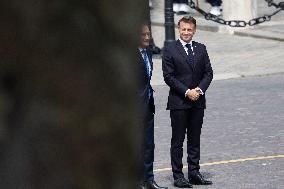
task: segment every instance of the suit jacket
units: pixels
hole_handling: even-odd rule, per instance
[[[178,40],[169,44],[164,50],[163,56],[162,65],[164,80],[170,88],[167,106],[167,109],[187,109],[192,107],[201,108],[206,108],[206,104],[205,93],[211,82],[213,78],[213,72],[207,52],[205,45],[194,41],[192,41],[192,45],[194,54],[194,62],[189,62],[189,58],[184,49],[180,41]],[[187,97],[185,97],[185,93],[187,89],[193,89],[197,87],[199,87],[204,93],[204,95],[201,95],[197,101],[193,102]]]
[[[152,74],[153,67],[152,56],[152,52],[148,49],[146,49],[147,54],[151,67],[150,77],[149,74],[148,76],[147,69],[140,51],[138,49],[137,52],[138,60],[139,78],[138,94],[140,99],[142,100],[142,104],[145,110],[145,111],[149,111],[153,113],[155,113],[155,108],[154,104],[153,91],[152,87],[150,83]],[[150,93],[150,98],[149,95],[149,91]]]

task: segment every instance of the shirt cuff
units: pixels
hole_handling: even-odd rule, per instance
[[[198,87],[198,90],[199,94],[204,95],[204,92],[202,91],[203,90]]]
[[[185,96],[186,97],[187,97],[187,93],[191,90],[189,88],[187,91],[186,89]]]

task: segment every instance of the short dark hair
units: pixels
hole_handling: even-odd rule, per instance
[[[194,18],[191,16],[185,16],[181,18],[178,22],[178,26],[180,26],[180,22],[190,23],[194,24],[195,28],[196,26],[196,22],[195,18]]]
[[[141,23],[141,27],[148,26],[146,27],[150,28],[150,23],[146,21]]]

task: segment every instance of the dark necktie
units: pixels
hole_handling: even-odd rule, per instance
[[[187,44],[184,46],[186,46],[188,50],[187,52],[188,52],[189,61],[192,65],[194,63],[194,59],[193,52],[191,46],[191,44]]]

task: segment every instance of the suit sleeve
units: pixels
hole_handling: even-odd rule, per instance
[[[205,64],[205,68],[203,74],[203,76],[198,86],[202,91],[204,93],[205,93],[209,86],[213,78],[213,72],[209,57],[205,46],[204,47],[205,51],[204,60],[203,60]]]
[[[188,87],[178,80],[175,76],[175,69],[174,60],[172,56],[170,51],[169,51],[168,47],[165,47],[163,55],[162,64],[163,75],[165,83],[172,89],[173,89],[177,92],[184,97],[185,97],[185,93],[188,89]]]

